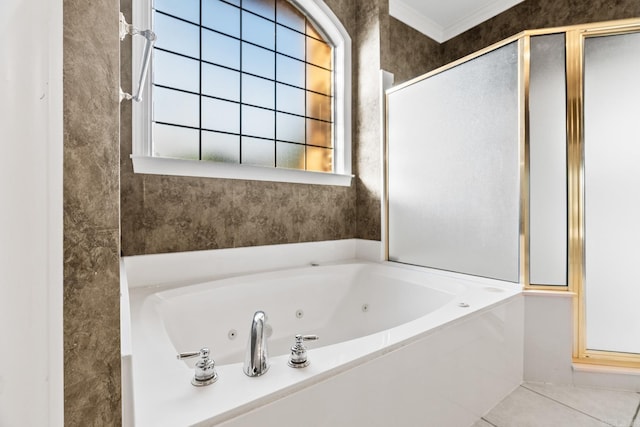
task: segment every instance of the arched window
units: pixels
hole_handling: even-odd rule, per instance
[[[162,170],[156,173],[171,174],[166,167],[178,166],[180,170],[172,174],[302,182],[350,185],[350,39],[335,16],[321,0],[302,0],[295,3],[285,0],[154,0],[146,9],[156,36],[146,102],[134,109],[134,166],[136,172],[153,173],[147,166],[163,164]],[[320,172],[331,177],[326,179],[301,171]]]

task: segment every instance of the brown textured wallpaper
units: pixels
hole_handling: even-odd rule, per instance
[[[64,190],[64,279],[63,302],[64,328],[64,419],[67,426],[118,426],[121,419],[120,399],[119,266],[119,126],[118,73],[119,67],[118,0],[88,2],[77,0],[64,0],[63,60]]]

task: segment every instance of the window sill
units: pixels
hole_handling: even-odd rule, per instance
[[[216,178],[251,180],[337,186],[350,186],[353,175],[285,169],[202,161],[132,155],[134,173]]]

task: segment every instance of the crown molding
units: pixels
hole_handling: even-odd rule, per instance
[[[431,38],[439,43],[443,43],[452,38],[497,15],[523,1],[524,0],[494,0],[483,6],[468,12],[459,19],[451,24],[443,25],[424,15],[424,13],[411,6],[404,0],[389,0],[389,11],[390,15],[401,21]]]

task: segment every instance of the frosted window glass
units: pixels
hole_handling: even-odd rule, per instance
[[[278,25],[277,28],[277,51],[301,60],[305,60],[305,36],[289,29]]]
[[[169,123],[194,127],[199,127],[199,96],[169,89],[154,87],[153,92],[153,121]]]
[[[529,99],[530,123],[530,283],[544,285],[567,285],[567,199],[566,150],[566,96],[565,67],[565,39],[564,34],[531,37],[530,65],[530,95]]]
[[[184,0],[180,1],[170,0],[154,0],[154,7],[155,9],[181,18],[199,24],[200,6],[199,0]]]
[[[312,119],[306,119],[306,131],[307,139],[306,143],[312,145],[328,147],[332,147],[332,123],[324,122]]]
[[[242,137],[242,163],[245,164],[274,167],[275,165],[275,156],[274,141],[246,137]]]
[[[242,134],[258,137],[274,139],[275,115],[273,111],[246,106],[242,105]]]
[[[250,104],[273,109],[275,105],[274,98],[275,95],[274,90],[274,82],[269,80],[264,79],[243,74],[242,77],[242,102],[246,104]]]
[[[276,21],[281,24],[301,32],[305,31],[305,16],[294,7],[286,0],[277,0],[277,16]]]
[[[240,101],[240,72],[234,71],[224,68],[204,63],[202,65],[202,93],[208,95],[234,101]]]
[[[153,133],[153,155],[160,157],[177,158],[198,160],[199,156],[199,139],[198,130],[154,123],[152,131]]]
[[[321,35],[309,21],[307,21],[306,26],[306,34],[317,39],[321,40],[325,39]]]
[[[276,124],[277,134],[276,138],[283,141],[295,142],[305,144],[305,121],[304,117],[301,117],[283,113],[276,113]]]
[[[301,88],[305,88],[305,63],[301,61],[283,56],[278,54],[277,57],[277,80],[281,82],[297,86]]]
[[[298,169],[305,170],[305,149],[304,145],[300,145],[281,142],[277,142],[276,149],[276,166],[279,167],[293,169]]]
[[[331,106],[332,98],[327,96],[310,92],[307,92],[306,100],[307,104],[307,116],[318,119],[327,121],[331,121],[332,117],[332,110]]]
[[[242,39],[263,47],[273,50],[275,46],[275,23],[247,12],[242,12]]]
[[[330,149],[314,147],[310,146],[306,146],[306,152],[307,170],[323,172],[332,172],[332,160],[333,150]]]
[[[271,20],[275,20],[275,4],[274,0],[243,0],[242,5],[243,9],[249,10],[257,14],[265,17]]]
[[[202,160],[223,162],[230,163],[239,163],[240,149],[240,139],[239,135],[235,135],[203,131],[202,134]]]
[[[154,50],[154,67],[153,80],[155,84],[163,85],[194,92],[199,92],[199,83],[200,63],[196,60],[187,58],[158,50]]]
[[[154,13],[154,30],[157,34],[156,47],[183,54],[195,58],[199,58],[200,41],[199,34],[199,27],[167,16],[159,13]]]
[[[331,83],[332,75],[331,71],[308,64],[306,72],[307,89],[327,95],[331,95]]]
[[[389,258],[402,262],[517,282],[519,278],[519,189],[518,64],[517,45],[513,43],[389,94]]]
[[[240,105],[235,103],[203,97],[201,102],[202,104],[202,129],[226,132],[239,133],[240,129]]]
[[[272,79],[274,79],[274,64],[275,56],[274,52],[246,43],[242,43],[242,67],[243,71],[249,73]]]
[[[202,0],[202,25],[207,27],[224,33],[232,36],[239,37],[240,35],[240,9],[219,0]]]
[[[307,61],[315,65],[329,69],[331,69],[332,50],[330,46],[325,43],[310,37],[306,37],[307,49]]]
[[[206,61],[236,69],[240,69],[240,50],[239,41],[233,38],[210,31],[202,29],[202,42],[203,46],[202,51],[202,59]]]
[[[294,114],[303,115],[305,114],[305,91],[300,89],[295,88],[280,84],[276,84],[277,95],[276,96],[276,106],[277,110],[287,112]]]
[[[640,220],[640,199],[637,195],[640,187],[640,169],[637,164],[640,157],[640,130],[638,126],[640,90],[640,33],[585,39],[584,88],[585,258],[586,324],[588,349],[635,353],[640,353],[640,323],[638,312],[640,297],[637,275],[637,265],[640,258]]]

